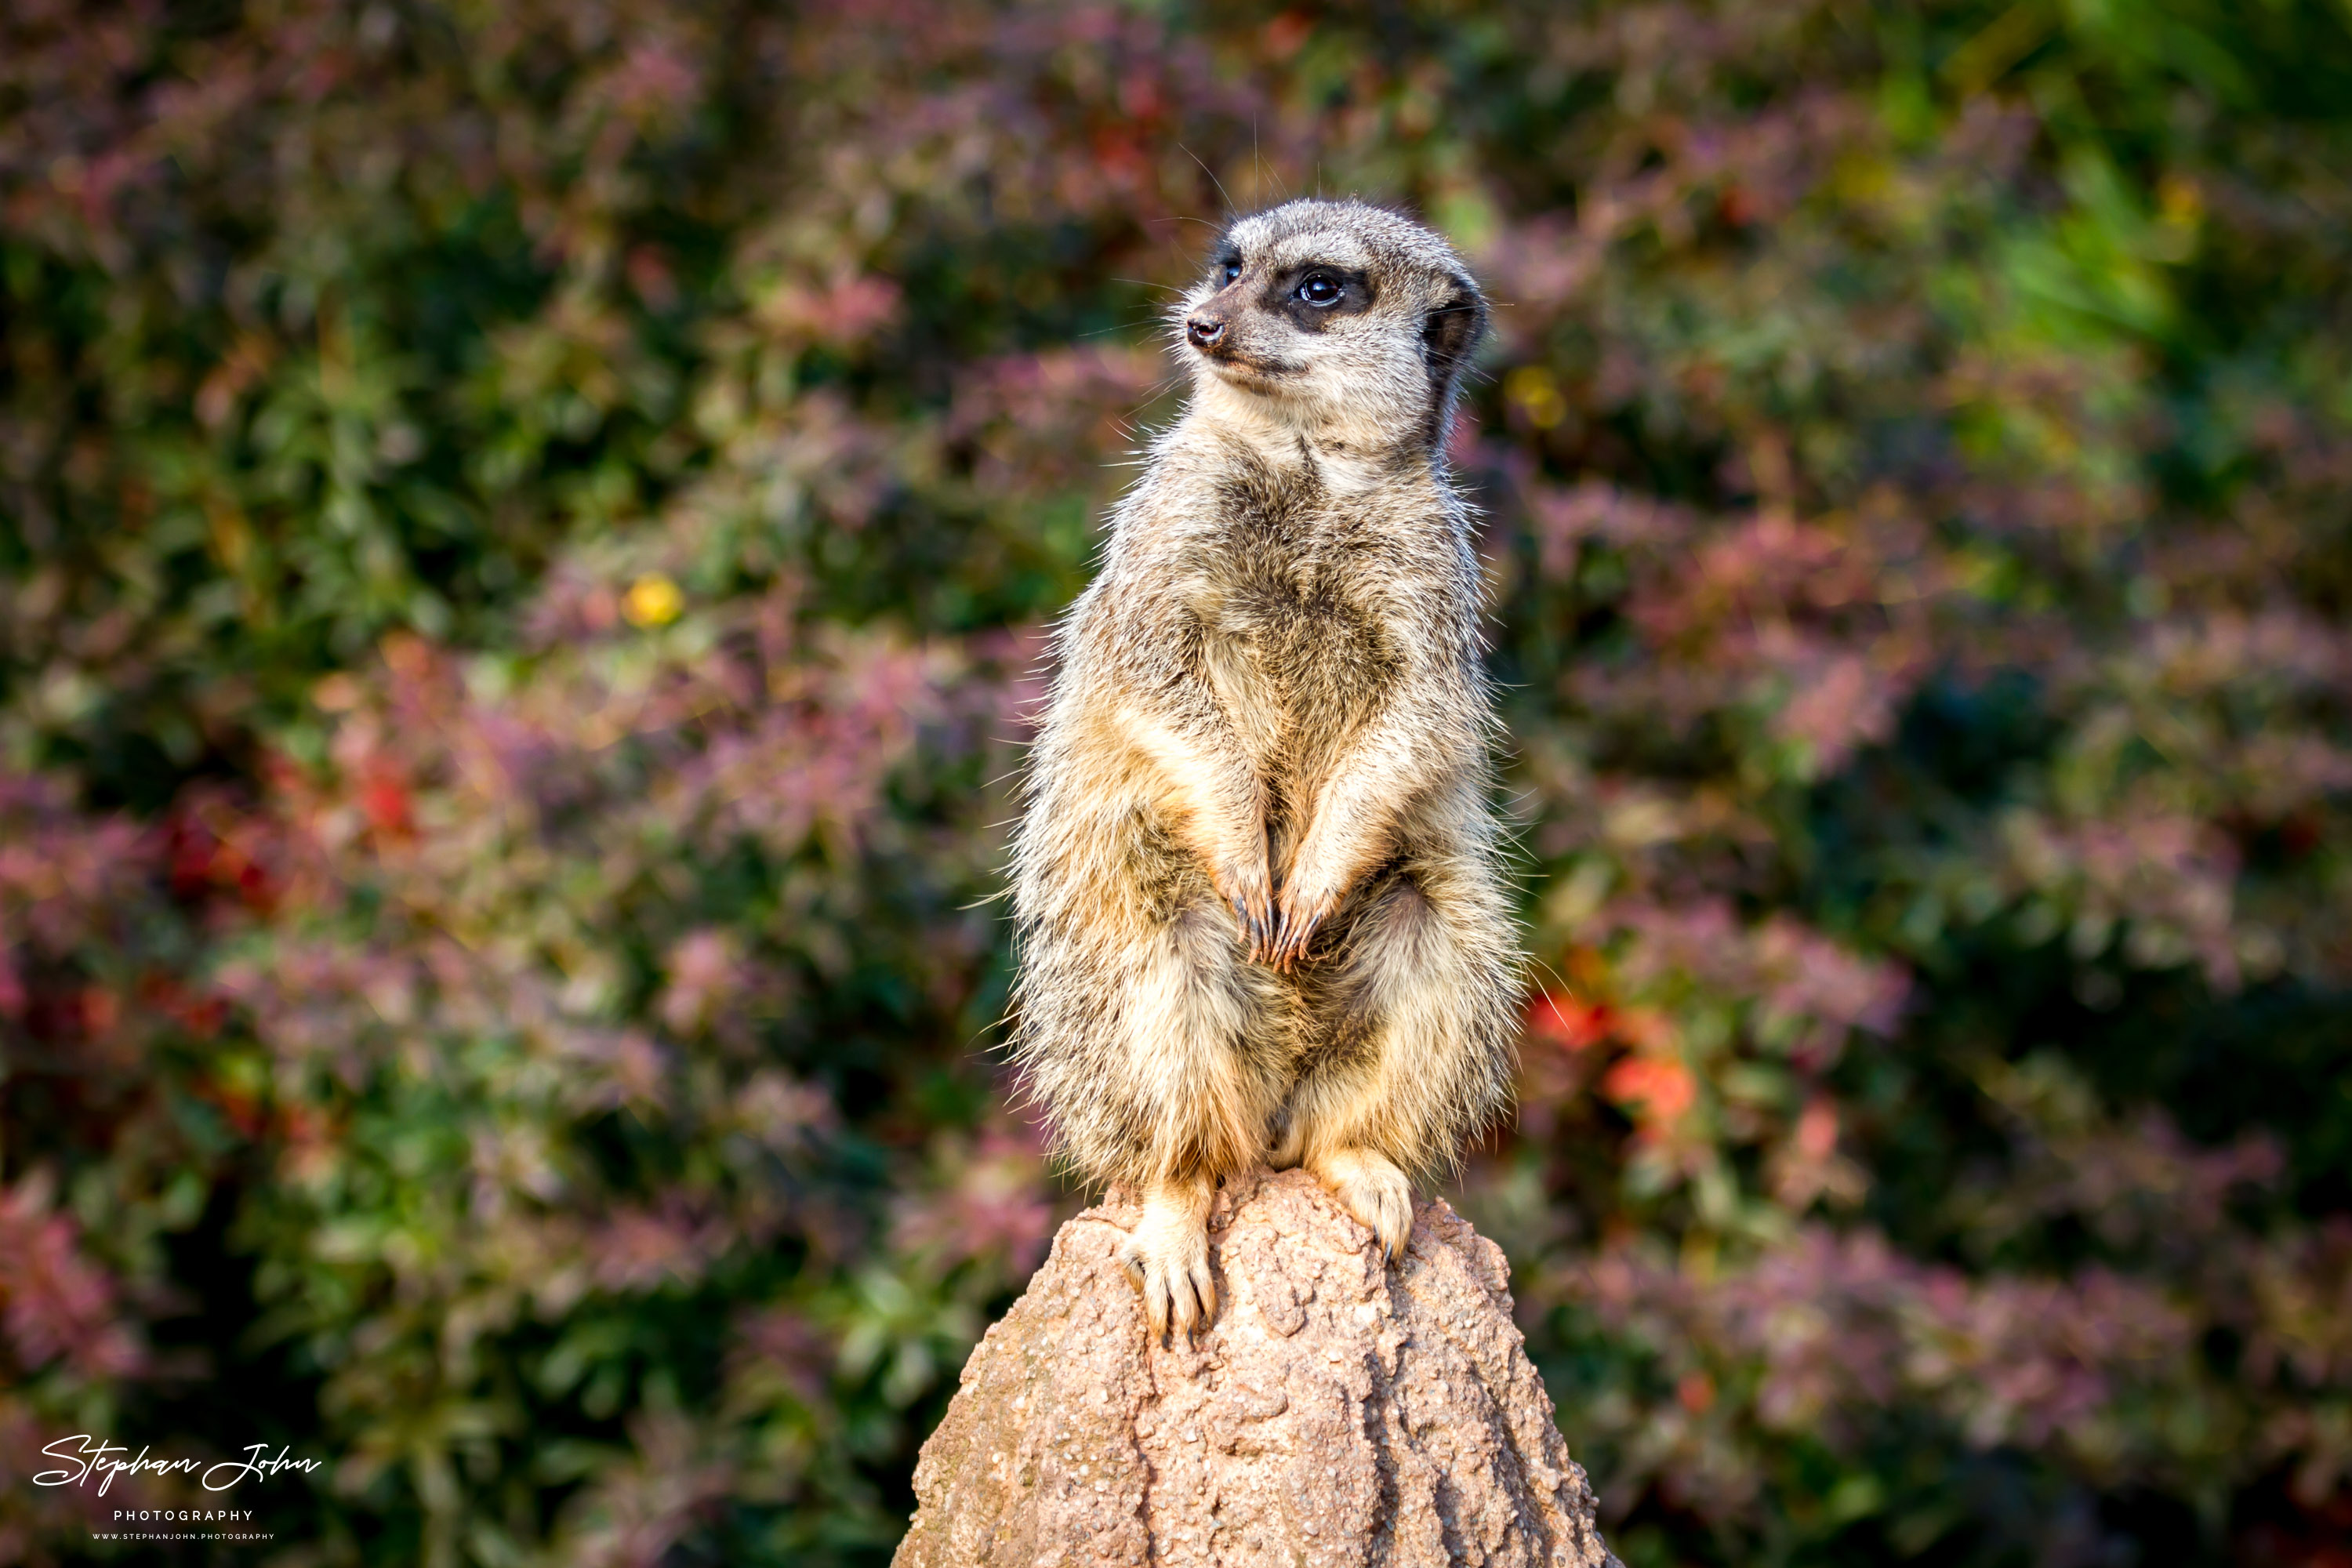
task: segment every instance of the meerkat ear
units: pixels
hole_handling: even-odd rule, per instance
[[[1425,359],[1431,378],[1442,386],[1450,384],[1485,329],[1485,304],[1474,288],[1458,279],[1442,302],[1429,311],[1423,329]]]

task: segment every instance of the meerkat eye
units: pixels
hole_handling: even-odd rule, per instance
[[[1327,308],[1337,303],[1342,293],[1341,286],[1328,275],[1318,272],[1308,275],[1297,287],[1295,296],[1311,305]]]
[[[1218,264],[1220,277],[1223,282],[1229,283],[1238,279],[1243,269],[1239,258],[1228,257]]]

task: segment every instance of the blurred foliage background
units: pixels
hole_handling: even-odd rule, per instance
[[[1517,1125],[1477,1152],[1458,1201],[1510,1250],[1530,1341],[1629,1563],[2352,1563],[2352,12],[2336,0],[1969,0],[1568,5],[1407,0],[1331,9],[937,0],[10,0],[0,27],[0,1563],[89,1560],[81,1497],[28,1485],[43,1441],[85,1430],[184,1454],[289,1442],[331,1470],[260,1498],[278,1564],[880,1563],[960,1360],[1078,1200],[1046,1173],[992,1055],[1008,973],[997,875],[1040,629],[1076,591],[1132,445],[1173,410],[1156,316],[1223,214],[1317,189],[1410,204],[1458,237],[1502,304],[1456,456],[1484,508],[1538,972]]]

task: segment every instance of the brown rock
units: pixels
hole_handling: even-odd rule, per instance
[[[1196,1347],[1149,1343],[1139,1300],[1114,1257],[1135,1209],[1112,1204],[1088,1210],[1066,1226],[1025,1294],[972,1352],[946,1418],[924,1447],[914,1480],[919,1507],[894,1568],[1091,1568],[1150,1563],[1247,1568],[1553,1564],[1619,1568],[1596,1532],[1592,1490],[1568,1454],[1512,1315],[1504,1255],[1439,1200],[1419,1206],[1411,1246],[1398,1265],[1384,1268],[1370,1234],[1303,1172],[1241,1177],[1220,1193],[1210,1228],[1221,1306]]]

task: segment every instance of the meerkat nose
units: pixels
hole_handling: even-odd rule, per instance
[[[1223,338],[1227,324],[1223,319],[1207,316],[1194,316],[1187,321],[1187,337],[1193,345],[1205,349],[1213,346]]]

